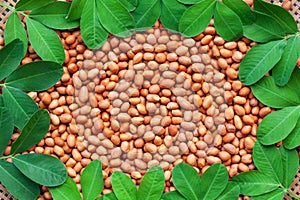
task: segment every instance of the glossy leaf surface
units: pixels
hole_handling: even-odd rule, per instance
[[[276,19],[276,20],[285,31],[285,33],[296,33],[298,29],[297,26],[297,24],[295,20],[291,14],[286,10],[282,7],[274,4],[268,3],[262,0],[254,0],[254,8],[255,10],[266,14],[271,16]]]
[[[277,183],[281,183],[283,179],[283,174],[281,158],[279,150],[273,145],[271,146],[264,146],[257,141],[254,145],[253,154],[253,160],[258,170],[268,176],[271,177],[277,181]]]
[[[214,12],[214,24],[217,31],[225,40],[229,41],[233,41],[238,39],[242,37],[243,35],[243,30],[242,23],[238,15],[237,15],[228,7],[224,4],[219,2],[217,2],[215,11]]]
[[[10,140],[13,133],[14,127],[14,123],[13,118],[10,113],[8,109],[0,106],[0,143],[0,157],[4,152],[4,151]]]
[[[22,66],[16,70],[6,79],[5,84],[14,87],[24,90],[29,91],[39,91],[46,90],[51,87],[60,80],[61,77],[63,73],[63,69],[61,65],[57,63],[48,61],[36,61],[38,62],[33,62],[26,64]]]
[[[218,200],[225,200],[238,199],[240,193],[240,189],[239,185],[233,182],[229,182],[224,190],[219,196],[217,199]]]
[[[271,113],[264,118],[260,124],[257,131],[257,136],[260,140],[261,143],[265,145],[269,145],[274,144],[286,138],[292,131],[295,127],[300,115],[300,107],[298,106],[296,107],[287,107],[277,111]]]
[[[255,16],[255,20],[252,24],[246,25],[244,27],[244,36],[248,38],[257,42],[268,42],[272,40],[279,39],[283,39],[284,35],[285,37],[285,32],[283,28],[278,24],[276,20],[269,16],[259,12],[254,12]]]
[[[199,198],[200,194],[200,189],[199,191],[201,181],[200,176],[195,169],[191,166],[185,163],[180,163],[174,167],[172,173],[172,177],[174,185],[180,194],[186,198],[190,200],[196,200]]]
[[[32,18],[40,22],[48,27],[55,29],[59,29],[62,30],[75,28],[79,26],[79,20],[69,21],[71,20],[66,19],[66,17],[69,11],[71,4],[72,3],[59,1],[57,2],[53,2],[47,5],[37,9],[34,10],[28,15]]]
[[[280,188],[277,189],[273,191],[262,195],[251,197],[251,200],[282,200],[284,196],[284,190]]]
[[[67,19],[71,21],[75,20],[80,19],[82,12],[87,1],[88,0],[73,0],[70,7],[67,17]]]
[[[245,25],[252,24],[255,20],[255,15],[247,3],[242,0],[223,0],[222,2],[232,10],[239,16],[241,21],[242,21],[243,25]]]
[[[39,109],[37,105],[32,98],[31,98],[25,93],[19,89],[7,86],[7,87],[2,88],[3,96],[4,100],[4,104],[9,110],[14,119],[14,123],[16,127],[22,130],[24,126],[33,114]]]
[[[275,66],[275,65],[280,59],[287,41],[283,40],[277,40],[279,41],[274,41],[264,44],[260,44],[255,46],[249,50],[240,64],[239,73],[239,77],[242,82],[246,85],[250,85],[253,84],[259,80],[271,69]]]
[[[52,0],[22,0],[18,1],[18,2],[15,7],[17,11],[22,11],[31,10],[41,7],[50,3],[54,1]]]
[[[228,178],[228,173],[226,167],[223,165],[218,163],[211,166],[206,170],[201,179],[200,186],[200,194],[199,199],[205,200],[208,199],[214,199],[219,196],[226,187],[227,186]]]
[[[101,161],[97,160],[94,160],[86,166],[82,174],[80,181],[82,188],[82,192],[85,200],[94,200],[102,191],[104,187],[102,171],[102,165]]]
[[[62,184],[66,181],[67,175],[67,171],[65,165],[58,159],[54,157],[49,155],[43,154],[29,153],[31,154],[18,155],[20,156],[13,157],[13,162],[16,167],[27,177],[33,181],[39,184],[49,187],[57,186]]]
[[[297,61],[297,60],[300,55],[300,40],[299,36],[294,35],[296,36],[293,36],[289,39],[287,44],[282,55],[282,57],[280,60],[273,69],[272,71],[272,75],[277,85],[282,86],[283,86],[288,83],[289,80],[293,71],[294,71]]]
[[[91,48],[95,49],[96,48],[100,48],[102,45],[106,40],[108,36],[108,33],[101,24],[99,19],[97,10],[96,5],[96,1],[94,0],[89,0],[85,5],[82,15],[80,23],[81,31],[83,40],[88,47]]]
[[[292,88],[288,86],[280,87],[278,87],[275,83],[274,79],[271,77],[265,77],[257,83],[252,86],[251,88],[254,95],[257,99],[266,105],[275,108],[282,108],[290,106],[294,106],[299,105],[300,101],[299,97],[297,95],[294,90],[296,88]]]
[[[23,57],[24,57],[27,51],[28,45],[28,41],[26,32],[24,27],[17,13],[14,12],[10,14],[6,22],[6,27],[4,31],[4,40],[6,45],[16,39],[20,39],[22,41],[23,45]]]
[[[277,183],[275,179],[266,175],[261,172],[253,170],[254,171],[245,172],[240,174],[233,177],[232,181],[235,182],[240,186],[241,192],[244,195],[255,196],[267,193],[272,191],[278,188],[279,184]]]
[[[73,179],[69,177],[67,177],[67,179],[65,183],[57,187],[50,187],[48,188],[54,200],[82,200],[80,193],[78,190],[77,186]]]
[[[300,139],[299,141],[300,135],[300,120],[298,120],[294,129],[293,130],[284,141],[283,144],[285,148],[289,149],[293,149],[299,146],[300,144]]]
[[[29,18],[28,17],[26,21],[28,32],[29,38],[32,46],[36,52],[43,60],[48,61],[53,61],[58,63],[61,64],[64,62],[65,56],[64,49],[61,42],[59,37],[58,36],[55,31],[48,28],[39,22],[35,20]]]
[[[150,168],[146,173],[140,184],[139,188],[137,192],[137,199],[140,200],[160,200],[161,197],[164,190],[165,181],[164,172],[162,168],[157,166]]]
[[[11,42],[3,47],[0,51],[0,80],[4,79],[5,78],[15,70],[20,63],[22,59],[23,55],[23,44],[21,40],[17,39],[16,39]]]
[[[11,154],[14,154],[22,152],[30,148],[39,142],[46,134],[47,133],[50,126],[50,118],[48,112],[45,110],[38,110],[38,111],[34,113],[27,123],[26,123],[19,136],[14,142],[12,145],[11,150]]]
[[[134,200],[138,199],[136,197],[137,192],[135,184],[133,182],[130,177],[129,177],[124,173],[117,171],[116,171],[112,174],[112,178],[111,181],[113,190],[115,194],[118,199]]]
[[[187,7],[176,0],[162,0],[161,9],[161,14],[160,18],[161,22],[166,28],[171,30],[178,31],[179,22],[184,12],[186,11]]]
[[[40,193],[39,185],[33,182],[21,173],[13,164],[8,162],[4,160],[0,160],[0,179],[2,183],[6,188],[14,197],[19,199],[22,200],[36,200]]]
[[[158,19],[160,15],[161,8],[160,4],[160,0],[148,0],[146,1],[139,1],[139,3],[137,7],[132,14],[136,22],[136,28],[138,28],[145,29],[153,26]]]
[[[296,150],[291,150],[285,149],[282,145],[279,149],[281,156],[282,165],[283,171],[283,179],[282,183],[284,187],[289,188],[293,181],[298,170],[299,162],[299,158]]]
[[[136,24],[133,17],[132,16],[126,8],[117,0],[98,0],[97,3],[98,14],[102,25],[104,26],[106,30],[115,35],[122,37],[127,37],[131,35],[134,28],[135,28]]]
[[[191,37],[195,36],[201,33],[208,25],[213,15],[213,12],[216,2],[215,0],[204,0],[199,3],[192,6],[187,9],[183,14],[180,20],[179,25],[179,30],[184,36]]]

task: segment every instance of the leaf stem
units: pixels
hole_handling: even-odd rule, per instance
[[[12,158],[14,156],[12,155],[7,155],[9,156],[4,156],[0,157],[0,160],[3,160],[8,158]]]
[[[1,6],[5,7],[14,12],[16,12],[24,16],[24,17],[28,17],[28,15],[21,11],[16,11],[14,7],[8,5],[1,2],[0,1],[0,6]]]
[[[1,2],[0,1],[0,6],[2,6],[7,8],[11,10],[11,11],[15,11],[15,8]]]
[[[288,189],[286,191],[289,195],[297,200],[300,200],[300,197],[299,197],[293,193]]]

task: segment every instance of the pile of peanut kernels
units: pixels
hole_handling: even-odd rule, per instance
[[[31,151],[53,155],[62,160],[66,166],[70,177],[79,185],[80,175],[85,166],[93,159],[101,159],[103,163],[103,174],[105,181],[104,193],[111,192],[110,175],[115,170],[121,170],[129,174],[137,185],[148,168],[154,165],[161,165],[165,171],[166,184],[165,191],[174,190],[171,178],[171,172],[174,165],[183,161],[193,165],[201,174],[211,165],[218,162],[223,163],[227,168],[231,177],[238,173],[254,169],[251,155],[258,125],[264,116],[273,111],[256,100],[249,87],[244,86],[238,79],[239,62],[254,43],[245,38],[235,42],[226,42],[217,35],[212,21],[203,33],[191,39],[187,39],[163,29],[158,22],[154,28],[125,39],[110,37],[100,50],[92,51],[86,48],[78,30],[58,32],[64,45],[66,57],[63,76],[55,86],[44,92],[37,93],[33,92],[28,93],[39,106],[48,110],[51,118],[51,127],[46,137],[35,147]],[[30,46],[28,55],[23,59],[22,64],[40,59]],[[38,199],[51,199],[50,193],[43,187],[43,196]],[[8,146],[4,154],[9,154],[10,146]],[[18,136],[17,131],[13,136],[12,141]]]

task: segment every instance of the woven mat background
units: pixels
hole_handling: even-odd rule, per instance
[[[3,31],[5,28],[5,23],[10,12],[9,9],[0,6],[0,38],[3,37]],[[294,17],[298,23],[299,30],[300,28],[300,0],[291,0],[292,4],[292,9],[291,7],[290,11],[294,16]],[[300,196],[300,167],[291,186],[291,191],[298,196]],[[17,200],[3,187],[0,182],[0,200]],[[2,2],[14,7],[14,6],[18,0],[0,0],[0,2]],[[282,1],[283,3],[283,0],[266,0],[266,1],[277,4],[281,4]],[[290,196],[286,194],[284,199],[287,200],[294,200]]]

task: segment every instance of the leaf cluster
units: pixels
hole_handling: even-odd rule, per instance
[[[160,1],[158,0],[141,1],[135,0],[91,0],[89,1],[85,0],[79,1],[74,0],[72,4],[71,8],[67,17],[70,19],[80,19],[80,26],[82,37],[86,45],[91,48],[99,48],[106,40],[109,33],[122,37],[127,37],[131,35],[135,29],[139,29],[143,30],[152,26],[158,19],[160,15]]]
[[[6,24],[6,28],[4,32],[4,39],[6,44],[16,39],[20,39],[22,42],[24,47],[23,50],[23,57],[26,53],[27,49],[29,40],[33,48],[36,52],[43,60],[48,61],[53,61],[61,64],[65,61],[65,56],[64,49],[59,37],[53,29],[67,29],[74,28],[79,26],[79,21],[70,21],[65,18],[72,3],[57,1],[59,2],[54,2],[51,0],[19,0],[12,12],[8,18]],[[25,28],[22,23],[21,18],[26,17],[26,26],[28,34],[26,32]],[[1,3],[2,7],[6,5]]]
[[[112,187],[114,192],[100,196],[104,186],[102,171],[102,165],[100,160],[94,160],[86,166],[81,175],[80,182],[82,189],[83,199],[88,200],[93,200],[97,199],[102,200],[120,200],[124,199],[129,200],[159,200],[164,190],[164,172],[161,167],[155,166],[149,169],[142,180],[138,189],[137,189],[135,185],[129,176],[124,173],[118,171],[114,171],[112,175],[111,180]],[[49,190],[55,200],[65,199],[66,200],[80,200],[82,199],[75,183],[71,178],[68,178],[66,182],[62,185],[57,187],[49,188]]]
[[[144,176],[138,189],[128,175],[119,171],[114,171],[111,177],[111,181],[113,193],[106,194],[101,196],[100,195],[104,187],[101,161],[97,160],[93,160],[84,170],[80,180],[84,200],[92,200],[96,199],[103,200],[176,200],[185,199],[189,200],[212,199],[224,200],[225,199],[237,199],[240,193],[239,186],[233,182],[228,182],[228,175],[226,167],[221,164],[215,164],[208,168],[201,178],[196,170],[191,166],[185,163],[181,163],[175,166],[172,172],[172,176],[173,182],[177,190],[163,194],[165,181],[163,168],[156,166],[149,169]],[[54,200],[67,199],[78,200],[82,199],[74,181],[70,178],[62,185],[57,187],[49,188]]]
[[[266,199],[281,200],[286,192],[295,198],[300,199],[288,190],[298,169],[299,158],[296,150],[289,150],[282,146],[279,149],[274,146],[265,146],[257,141],[254,146],[253,153],[253,159],[257,169],[237,175],[230,181],[228,181],[228,173],[226,167],[222,164],[217,163],[209,167],[200,178],[195,168],[185,163],[180,163],[175,166],[172,171],[172,179],[176,190],[174,191],[163,193],[165,180],[163,171],[161,167],[155,166],[149,169],[142,180],[138,189],[128,175],[119,171],[114,171],[111,177],[112,193],[100,195],[104,187],[101,161],[95,160],[88,164],[82,174],[80,181],[84,200],[92,200],[96,199],[103,200],[192,200],[212,199],[221,200],[227,200],[238,199],[240,194],[251,196],[251,199]],[[49,188],[54,200],[67,199],[78,200],[82,199],[74,181],[69,177],[66,182],[61,186]]]
[[[257,99],[266,105],[275,108],[279,109],[271,113],[264,118],[258,127],[257,136],[260,142],[265,145],[270,145],[274,144],[283,140],[283,145],[288,149],[292,149],[298,147],[300,144],[300,105],[300,97],[299,93],[300,87],[300,82],[299,78],[300,74],[300,69],[296,68],[293,73],[287,85],[281,87],[277,86],[273,77],[269,76],[265,77],[257,83],[252,86],[252,90]]]
[[[251,196],[253,197],[250,199],[266,199],[279,200],[283,199],[285,192],[289,193],[291,195],[296,199],[300,199],[288,190],[298,170],[299,160],[298,155],[296,150],[289,150],[282,146],[279,149],[273,145],[271,146],[266,146],[262,145],[258,140],[254,145],[253,154],[253,160],[257,170],[247,171],[249,172],[244,172],[234,177],[233,177],[232,181],[240,186],[241,194]]]
[[[48,112],[39,108],[33,100],[24,91],[40,91],[48,89],[58,81],[63,74],[63,70],[60,64],[50,61],[43,61],[33,62],[20,66],[19,65],[23,57],[23,42],[19,39],[15,39],[9,43],[0,50],[0,76],[2,92],[0,96],[0,179],[2,183],[16,198],[25,200],[36,199],[40,193],[39,184],[47,186],[55,186],[63,184],[66,180],[67,174],[66,168],[60,160],[49,155],[31,153],[29,154],[20,154],[37,144],[46,134],[50,126],[50,118]],[[21,131],[18,137],[11,145],[10,155],[3,156],[6,147],[9,143],[15,127]],[[11,158],[12,162],[7,161],[6,158]]]
[[[270,70],[277,86],[283,86],[287,84],[295,68],[297,60],[300,55],[300,39],[296,21],[293,18],[288,11],[279,6],[268,3],[261,0],[254,0],[254,11],[252,11],[255,19],[252,24],[244,26],[244,36],[259,43],[248,52],[240,64],[239,77],[242,82],[247,85],[251,85],[259,81]]]

